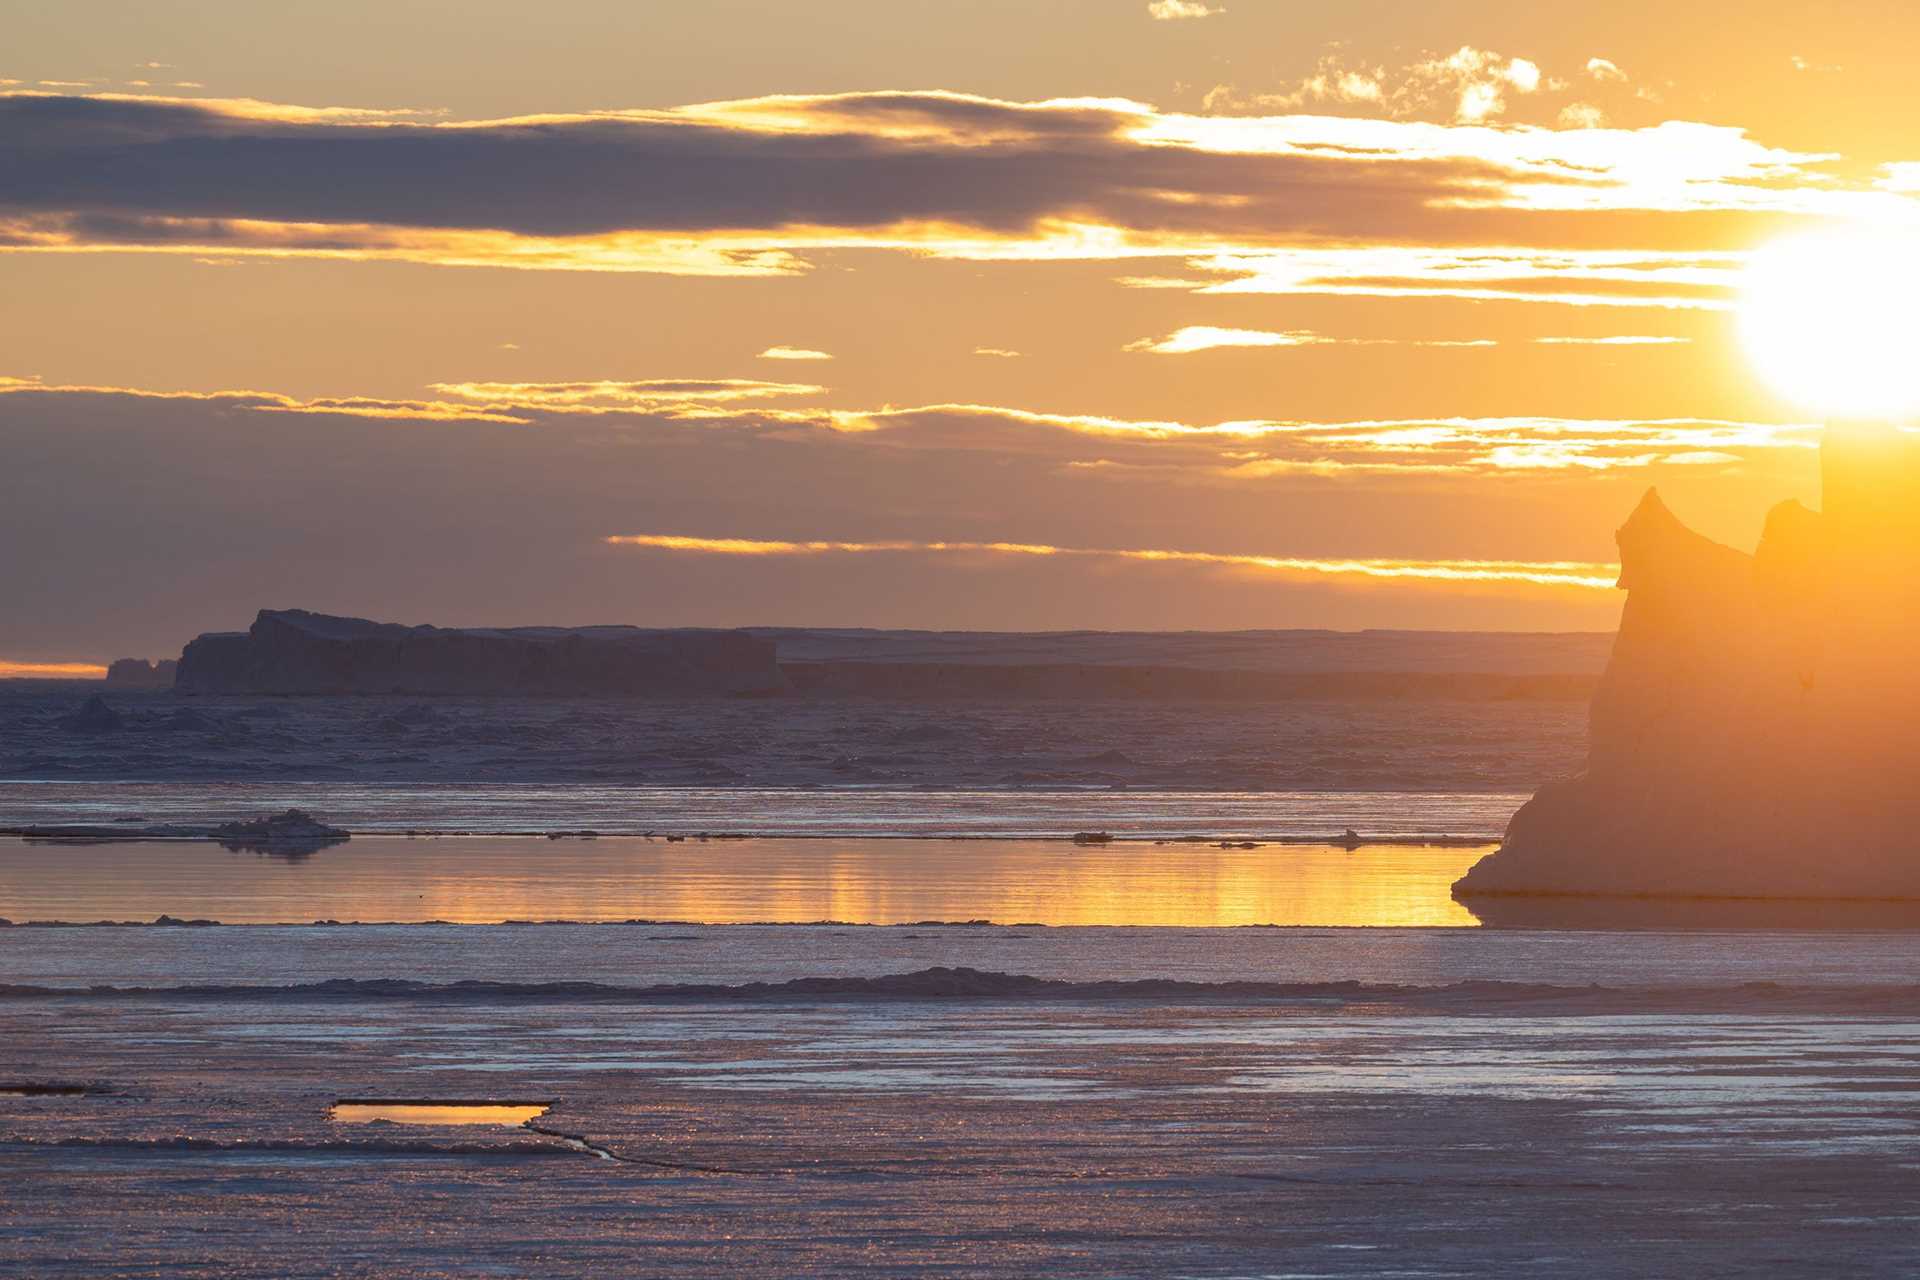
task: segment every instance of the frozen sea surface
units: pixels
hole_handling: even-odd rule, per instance
[[[768,925],[553,925],[511,926],[407,925],[345,927],[273,926],[202,929],[154,927],[0,929],[0,987],[288,987],[337,979],[423,983],[590,984],[625,990],[684,983],[774,983],[818,977],[869,978],[946,967],[1028,975],[1077,983],[1166,979],[1198,983],[1330,984],[1344,982],[1434,987],[1490,981],[1645,990],[1766,984],[1804,993],[1920,982],[1920,930],[1648,930],[1625,932],[1435,928],[1265,928]]]
[[[932,1276],[1898,1276],[1918,1268],[1920,1007],[1880,1015],[1753,1007],[1569,1011],[1557,1004],[1423,1007],[1417,998],[867,999],[821,996],[644,1005],[442,998],[262,1002],[186,995],[140,1000],[76,994],[0,1000],[0,1079],[86,1086],[87,1094],[0,1097],[0,1271],[27,1276],[913,1275]],[[341,1098],[537,1100],[549,1108],[527,1128],[343,1125],[329,1118]]]
[[[1446,888],[1483,849],[1191,843],[879,839],[834,792],[814,839],[700,839],[366,836],[294,860],[192,844],[0,842],[0,916],[46,919],[217,917],[229,926],[0,927],[0,1275],[215,1277],[637,1275],[1024,1277],[1911,1276],[1920,1265],[1920,928],[1899,909],[1869,904],[1613,905],[1595,917],[1567,904],[1501,905],[1484,929]],[[5,791],[12,812],[54,794],[159,820],[276,807],[280,782],[244,794],[81,781]],[[481,830],[577,828],[590,789],[557,797],[537,822],[514,819],[510,789],[383,790],[349,782],[330,801],[479,817]],[[545,1109],[526,1125],[345,1124],[333,1119],[337,1101],[515,1103]],[[993,799],[954,801],[879,792],[884,817],[995,811]],[[1055,792],[1016,812],[1044,835],[1086,824]],[[770,790],[718,797],[719,812],[796,821]],[[324,919],[595,921],[607,923],[244,924]],[[1246,797],[1265,816],[1304,812],[1297,797]],[[1216,835],[1224,808],[1187,815]]]
[[[1589,931],[1475,928],[617,924],[0,928],[0,1275],[225,1277],[542,1275],[935,1276],[1899,1276],[1919,1268],[1920,930],[1793,927]],[[332,1118],[337,1100],[519,1103],[544,1109],[527,1125],[343,1124]],[[335,851],[296,864],[192,846],[28,848],[42,858],[141,849],[163,885],[172,855],[219,856],[236,885],[316,873]],[[878,842],[864,876],[911,884],[916,854],[961,857],[995,842]],[[724,861],[759,844],[830,867],[833,840],[656,845]],[[506,841],[565,863],[645,841]],[[1366,860],[1343,850],[1201,850],[1176,845],[1173,855]],[[1030,842],[1001,849],[1012,880],[1074,847]],[[397,860],[459,840],[346,845]],[[1460,859],[1474,850],[1382,850],[1384,855]],[[1152,859],[1161,849],[1142,844],[1087,854]]]

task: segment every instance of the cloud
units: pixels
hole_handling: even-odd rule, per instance
[[[1003,359],[1020,358],[1023,353],[1011,349],[992,347],[976,347],[973,351],[974,356]]]
[[[741,379],[657,379],[632,381],[433,383],[430,389],[466,400],[510,409],[535,408],[593,411],[672,408],[778,398],[810,397],[825,393],[824,386]]]
[[[1618,603],[1605,591],[1542,590],[1498,579],[1377,577],[1190,558],[1252,555],[1260,561],[1556,564],[1610,559],[1607,531],[1649,482],[1725,537],[1754,524],[1779,494],[1817,492],[1817,427],[1779,423],[1531,417],[1317,421],[1264,417],[1183,421],[976,404],[882,405],[775,396],[717,399],[739,389],[703,378],[446,384],[411,398],[57,386],[17,377],[0,383],[0,545],[35,547],[33,556],[0,557],[0,597],[9,601],[8,658],[46,661],[99,654],[103,635],[117,652],[166,653],[200,630],[243,626],[256,608],[282,600],[341,613],[478,624],[632,621],[657,625],[731,625],[801,618],[805,624],[1058,627],[1229,626],[1608,626]],[[723,577],[700,557],[607,547],[606,535],[630,533],[816,541],[981,543],[1176,554],[1150,598],[1115,588],[1110,575],[1152,558],[944,552],[952,566],[1002,565],[994,575],[936,574],[916,555],[738,557]],[[1393,582],[1446,584],[1448,590],[1379,597],[1378,607],[1348,599],[1348,586]],[[1271,591],[1247,592],[1246,574],[1271,581]],[[73,521],[74,494],[85,494],[87,520]]]
[[[0,659],[0,679],[41,679],[84,680],[104,678],[107,669],[103,665],[81,662],[31,662]]]
[[[682,535],[626,534],[605,537],[607,545],[710,555],[745,556],[807,556],[886,553],[1088,558],[1254,570],[1284,576],[1331,576],[1375,580],[1463,584],[1497,583],[1579,589],[1614,589],[1620,572],[1615,565],[1573,562],[1374,559],[1327,559],[1163,549],[1104,549],[1007,542],[889,540],[873,542],[817,540],[797,541],[694,537]]]
[[[1893,162],[1882,165],[1880,177],[1875,184],[1882,189],[1905,194],[1920,194],[1920,162]]]
[[[351,396],[303,398],[257,391],[163,392],[114,387],[50,386],[37,379],[0,377],[0,397],[17,394],[67,398],[105,396],[205,404],[230,412],[366,418],[394,422],[470,423],[526,426],[561,416],[652,415],[663,421],[694,420],[717,412],[715,407],[769,399],[811,397],[826,391],[815,385],[735,379],[662,379],[635,381],[435,383],[429,389],[453,399],[425,400]]]
[[[1433,339],[1336,337],[1309,330],[1272,331],[1192,325],[1159,339],[1143,339],[1127,344],[1125,351],[1169,355],[1179,355],[1226,347],[1387,346],[1481,348],[1501,345],[1495,339]]]
[[[771,406],[761,401],[824,395],[820,386],[743,380],[661,379],[634,381],[439,383],[429,388],[444,399],[411,400],[355,396],[301,398],[257,391],[179,392],[46,385],[36,380],[0,378],[0,401],[33,400],[70,405],[104,399],[206,407],[232,419],[249,413],[453,426],[578,429],[588,425],[656,440],[681,432],[884,454],[974,452],[1005,460],[1028,459],[1042,466],[1095,466],[1140,473],[1159,472],[1180,483],[1237,484],[1287,478],[1496,478],[1554,473],[1572,477],[1662,466],[1686,454],[1722,453],[1743,462],[1783,452],[1806,453],[1817,445],[1817,426],[1714,419],[1623,420],[1544,417],[1397,419],[1317,422],[1275,418],[1199,423],[1035,411],[1005,406],[954,404],[875,408]]]
[[[760,352],[757,358],[764,359],[794,361],[822,361],[834,359],[830,353],[822,351],[785,345],[776,345]]]
[[[0,396],[66,401],[103,397],[219,407],[227,411],[368,418],[396,422],[463,422],[525,425],[529,418],[488,406],[442,401],[410,400],[356,396],[302,398],[275,393],[240,390],[209,392],[169,392],[109,386],[50,385],[37,378],[0,377]]]
[[[1182,277],[1158,276],[1120,276],[1114,282],[1127,288],[1176,290],[1197,292],[1209,288],[1215,281]]]
[[[421,119],[438,113],[416,109],[333,106],[316,107],[250,98],[179,98],[162,95],[101,92],[84,95],[20,92],[0,95],[0,124],[9,132],[23,120],[59,131],[45,139],[52,142],[91,140],[96,143],[164,142],[175,138],[211,135],[241,137],[251,128],[269,125],[371,125]],[[91,82],[41,81],[42,86],[83,87]]]
[[[1512,249],[1464,250],[1379,246],[1331,249],[1268,250],[1219,254],[1187,260],[1189,270],[1211,273],[1216,277],[1194,291],[1207,294],[1264,294],[1375,297],[1431,297],[1569,306],[1677,310],[1728,310],[1735,304],[1745,260],[1745,251],[1722,252]]]
[[[1155,21],[1166,21],[1199,19],[1218,15],[1225,12],[1224,8],[1198,0],[1151,0],[1146,10]]]
[[[1599,108],[1589,103],[1577,102],[1563,108],[1557,117],[1560,127],[1574,129],[1596,129],[1604,127],[1606,123],[1605,113]]]
[[[1595,80],[1612,83],[1626,83],[1629,77],[1617,64],[1608,59],[1596,56],[1589,59],[1585,66],[1586,73]]]
[[[1225,347],[1271,347],[1317,345],[1334,341],[1311,331],[1270,331],[1190,325],[1159,339],[1141,339],[1126,345],[1125,351],[1167,355],[1183,354]]]
[[[1826,158],[1764,146],[1732,128],[1675,122],[1643,130],[1508,127],[1319,115],[1192,116],[1111,98],[1017,102],[933,91],[779,96],[653,110],[456,122],[399,110],[102,95],[0,94],[0,246],[15,252],[157,252],[226,259],[300,257],[559,270],[778,277],[806,272],[817,254],[862,249],[971,260],[1180,258],[1298,247],[1377,246],[1738,250],[1786,218],[1861,216],[1914,219],[1920,205],[1900,192],[1842,182],[1819,168]],[[1533,64],[1468,48],[1435,62],[1451,92],[1482,84],[1505,96],[1544,83]],[[1496,102],[1478,91],[1455,115],[1489,119]]]
[[[1547,83],[1537,62],[1464,45],[1449,54],[1426,56],[1401,67],[1352,63],[1343,49],[1322,55],[1314,71],[1283,92],[1242,96],[1230,86],[1219,86],[1207,96],[1207,110],[1287,110],[1315,103],[1359,106],[1398,117],[1437,117],[1476,125],[1506,113],[1509,94],[1530,95],[1540,92]]]
[[[1820,430],[1810,424],[1772,424],[1710,419],[1625,420],[1536,417],[1372,420],[1317,422],[1262,419],[1205,424],[1119,419],[1095,415],[1053,414],[997,406],[936,405],[861,412],[833,410],[832,423],[840,431],[865,431],[860,440],[881,448],[979,448],[1124,469],[1163,469],[1188,481],[1234,483],[1290,477],[1343,478],[1437,477],[1489,479],[1552,473],[1572,477],[1656,468],[1683,454],[1722,452],[1744,462],[1783,452],[1804,453],[1815,448]]]
[[[1443,86],[1455,96],[1455,119],[1475,124],[1505,113],[1508,93],[1530,94],[1538,91],[1542,82],[1538,65],[1524,58],[1508,58],[1469,46],[1464,46],[1444,59],[1431,60],[1415,67],[1415,80]]]

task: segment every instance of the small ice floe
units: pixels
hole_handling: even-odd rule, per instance
[[[347,830],[326,824],[304,810],[291,808],[279,814],[209,826],[173,823],[141,825],[138,819],[115,818],[109,823],[55,824],[0,828],[0,834],[16,835],[29,840],[122,843],[132,841],[215,841],[230,850],[299,857],[352,838]]]
[[[305,811],[292,807],[281,814],[247,821],[229,822],[212,827],[211,837],[229,849],[264,852],[281,852],[316,849],[349,840],[351,834],[344,829],[327,825]]]
[[[490,1126],[519,1128],[547,1113],[554,1101],[427,1099],[383,1099],[350,1098],[337,1100],[330,1109],[330,1120],[347,1124],[385,1124],[427,1126]]]

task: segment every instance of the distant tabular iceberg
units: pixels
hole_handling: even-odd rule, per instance
[[[185,646],[174,687],[186,693],[306,694],[346,693],[705,696],[767,694],[783,688],[772,642],[737,630],[651,630],[624,626],[458,629],[385,623],[292,610],[262,610],[249,631],[205,634]]]
[[[106,671],[105,682],[109,687],[124,688],[164,689],[174,687],[177,671],[177,660],[163,659],[153,662],[139,658],[122,658],[112,662]]]
[[[1920,899],[1920,452],[1920,436],[1887,428],[1835,428],[1823,447],[1824,512],[1787,502],[1771,512],[1756,554],[1719,545],[1687,529],[1651,491],[1619,532],[1623,585],[1629,593],[1621,628],[1591,709],[1589,766],[1583,776],[1544,787],[1512,820],[1501,849],[1476,865],[1455,887],[1456,896],[1570,894],[1663,897]]]

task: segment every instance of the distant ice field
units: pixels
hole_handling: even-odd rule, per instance
[[[357,833],[431,832],[497,834],[592,830],[607,834],[733,833],[762,835],[1059,838],[1090,830],[1141,838],[1200,836],[1219,838],[1334,837],[1349,829],[1370,837],[1440,836],[1497,838],[1526,795],[1520,792],[1171,790],[1100,787],[1053,788],[719,787],[564,784],[229,781],[0,781],[0,827],[138,820],[150,823],[222,821],[300,807]]]
[[[1340,701],[893,701],[863,698],[689,701],[364,697],[201,697],[55,682],[0,681],[0,779],[199,782],[536,783],[621,788],[846,788],[981,790],[1108,788],[1193,792],[1334,791],[1517,793],[1578,770],[1585,752],[1585,700],[1355,699]],[[117,718],[104,729],[77,729],[70,718],[96,692]]]

